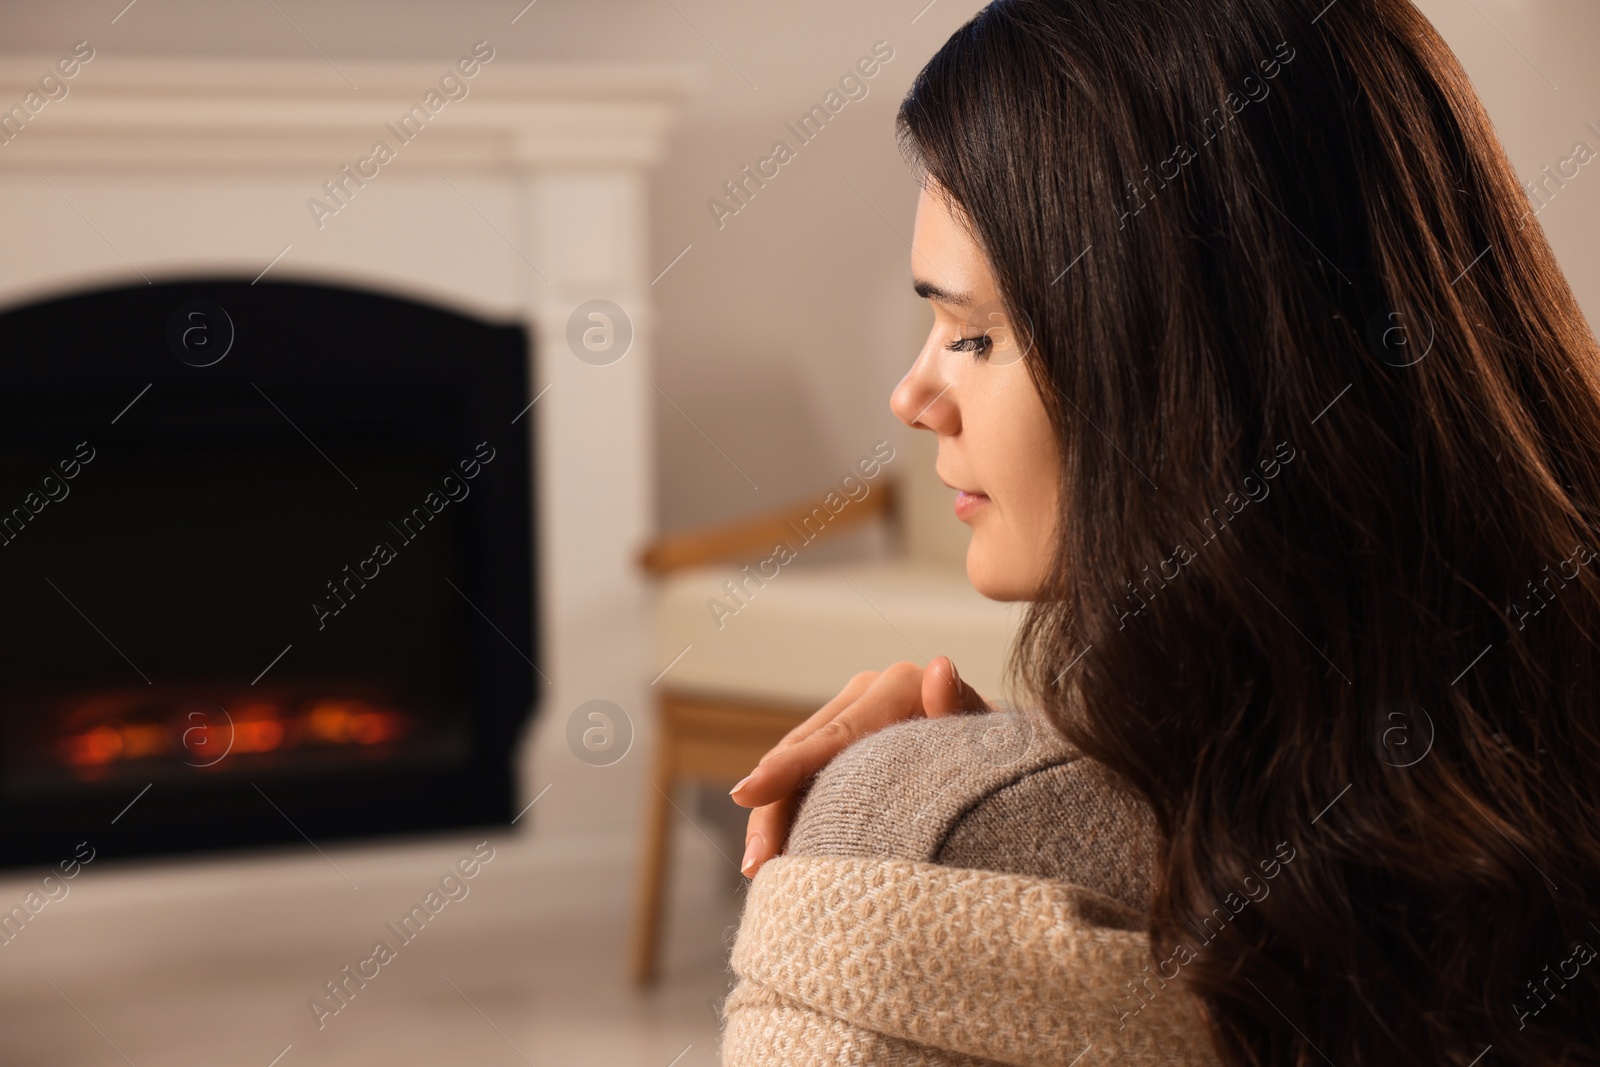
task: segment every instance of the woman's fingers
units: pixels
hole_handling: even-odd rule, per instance
[[[729,793],[740,806],[753,807],[771,803],[794,792],[807,779],[855,740],[892,723],[921,715],[921,669],[911,662],[897,663],[879,673],[858,696],[796,740],[783,742],[765,756],[752,772]],[[821,710],[813,719],[823,716]]]
[[[923,673],[920,697],[925,714],[931,718],[966,712],[993,710],[978,692],[961,680],[953,662],[947,656],[940,656],[931,661]]]
[[[924,715],[931,717],[991,710],[981,696],[961,679],[949,657],[937,657],[925,669],[908,662],[897,663],[881,672],[862,672],[851,679],[839,694],[785,736],[730,793],[736,802],[752,809],[747,824],[745,852],[740,865],[742,872],[752,878],[765,862],[782,851],[796,810],[800,786],[857,739],[900,721]]]
[[[763,762],[775,753],[805,739],[824,726],[857,699],[877,678],[881,672],[873,671],[863,671],[852,677],[836,696],[831,699],[820,709],[787,733],[759,762]]]
[[[785,842],[792,822],[796,803],[795,795],[791,794],[771,803],[754,808],[748,817],[745,850],[740,866],[741,872],[752,878],[767,860],[778,854]]]

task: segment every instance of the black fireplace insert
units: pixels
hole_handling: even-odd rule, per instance
[[[85,292],[0,313],[0,828],[0,866],[55,861],[88,838],[102,856],[209,850],[506,823],[518,810],[512,757],[542,679],[536,632],[527,332],[390,296],[329,286],[204,280]]]

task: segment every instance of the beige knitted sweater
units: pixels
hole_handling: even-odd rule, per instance
[[[900,723],[854,744],[818,776],[799,812],[785,855],[769,861],[751,883],[731,961],[738,981],[725,1003],[722,1060],[725,1067],[1054,1065],[1112,1064],[1215,1067],[1198,1001],[1156,972],[1142,924],[1155,837],[1147,809],[1113,787],[1104,768],[1079,756],[1035,713],[1009,712]]]

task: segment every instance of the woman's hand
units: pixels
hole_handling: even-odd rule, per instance
[[[900,721],[920,717],[934,718],[964,712],[993,710],[975,690],[961,681],[951,660],[941,655],[921,669],[911,662],[901,661],[882,671],[865,671],[855,675],[833,699],[784,737],[730,793],[736,803],[752,809],[748,822],[742,872],[752,878],[764,862],[779,852],[788,834],[801,785],[849,745],[867,734]]]

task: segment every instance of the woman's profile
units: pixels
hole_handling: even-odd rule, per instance
[[[985,596],[1029,602],[1010,668],[1050,735],[1038,758],[971,760],[966,711],[985,708],[946,658],[861,673],[734,790],[752,812],[745,869],[756,876],[735,952],[727,1062],[1050,1063],[1145,1062],[1252,1064],[1600,1064],[1600,807],[1593,782],[1600,765],[1600,351],[1465,73],[1434,29],[1407,0],[995,0],[955,33],[922,70],[901,105],[896,132],[922,183],[910,267],[935,324],[890,402],[900,419],[939,438],[938,470],[972,529],[967,574]],[[898,794],[927,788],[931,767],[979,800],[906,805]]]

